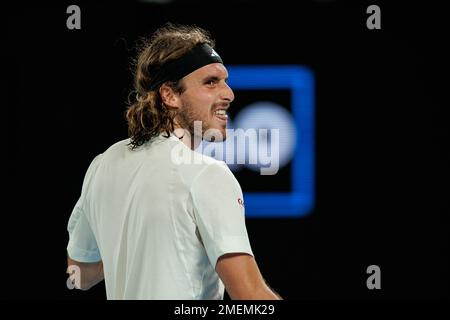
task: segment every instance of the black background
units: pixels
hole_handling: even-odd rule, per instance
[[[104,284],[85,293],[66,289],[67,220],[80,192],[84,173],[93,157],[128,133],[123,114],[132,82],[130,64],[137,38],[149,34],[166,21],[198,25],[210,31],[217,42],[217,50],[227,64],[302,64],[314,69],[316,79],[316,207],[309,217],[298,219],[248,219],[247,226],[256,259],[267,282],[286,299],[345,299],[438,298],[449,297],[449,184],[448,119],[444,104],[448,82],[444,64],[448,56],[443,50],[449,35],[445,31],[445,10],[436,4],[403,2],[389,4],[378,2],[307,1],[300,3],[279,0],[271,2],[251,1],[175,1],[168,5],[147,5],[131,2],[21,2],[6,8],[7,23],[6,54],[7,98],[2,104],[4,155],[1,232],[1,296],[5,298],[58,299],[104,299]],[[381,7],[381,30],[368,30],[366,7],[375,3]],[[81,7],[81,30],[68,30],[66,9],[72,3]],[[373,263],[381,268],[381,290],[368,290],[366,268]]]

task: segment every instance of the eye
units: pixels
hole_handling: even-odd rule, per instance
[[[208,79],[203,83],[206,85],[211,87],[216,85],[218,81],[217,79],[211,78],[209,79]]]

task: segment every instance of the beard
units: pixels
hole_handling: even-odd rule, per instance
[[[222,141],[226,139],[226,133],[218,129],[213,127],[208,119],[206,119],[207,115],[204,115],[197,111],[189,104],[185,102],[180,110],[177,114],[177,118],[180,126],[189,133],[192,138],[196,135],[202,134],[200,138],[211,142],[218,141],[216,142]],[[199,127],[199,121],[201,125],[201,130]],[[209,110],[213,110],[212,108]]]
[[[201,132],[203,137],[204,132],[209,128],[208,122],[202,119],[202,115],[195,111],[193,107],[186,103],[184,103],[181,109],[178,113],[177,116],[181,127],[189,132],[192,137],[194,134],[199,132],[198,127],[195,131],[194,122],[197,121],[197,122],[201,121]]]

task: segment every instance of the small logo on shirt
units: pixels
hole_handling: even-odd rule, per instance
[[[239,205],[243,208],[246,207],[244,205],[244,201],[240,198],[237,199]]]

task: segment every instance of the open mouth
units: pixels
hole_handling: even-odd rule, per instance
[[[228,117],[226,110],[227,109],[218,109],[214,111],[214,116],[220,120],[225,121],[227,121]]]

